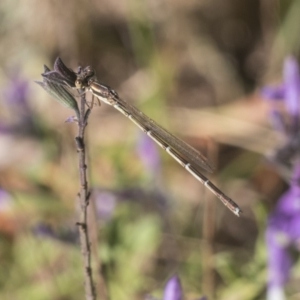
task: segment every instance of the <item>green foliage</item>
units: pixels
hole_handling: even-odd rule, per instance
[[[115,220],[111,222],[108,226],[105,240],[110,242],[101,247],[99,254],[102,258],[109,280],[109,288],[112,299],[128,299],[133,298],[136,293],[143,291],[146,287],[147,277],[153,271],[155,264],[155,256],[160,240],[160,222],[158,218],[152,215],[147,215],[135,217],[135,213],[139,211],[132,206],[124,205],[118,213]],[[131,215],[131,222],[127,219]]]

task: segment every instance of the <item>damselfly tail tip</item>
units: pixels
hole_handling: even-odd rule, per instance
[[[232,210],[232,211],[236,216],[240,217],[243,212],[239,207],[237,207]]]

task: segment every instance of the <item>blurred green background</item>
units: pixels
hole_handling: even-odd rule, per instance
[[[299,55],[300,1],[239,0],[187,1],[156,0],[152,1],[115,1],[1,0],[0,5],[0,73],[1,99],[0,148],[0,299],[53,299],[57,300],[84,299],[82,264],[75,225],[78,210],[76,204],[79,185],[75,144],[76,125],[63,123],[73,112],[53,100],[33,80],[40,80],[44,64],[51,68],[58,55],[70,69],[90,65],[96,70],[98,79],[116,90],[122,98],[133,104],[170,131],[206,155],[217,169],[210,179],[241,206],[244,214],[238,219],[163,151],[152,152],[158,167],[152,168],[144,162],[139,145],[145,142],[138,128],[111,107],[104,105],[94,108],[88,125],[89,171],[95,211],[91,213],[93,260],[98,294],[102,294],[100,281],[104,279],[111,300],[143,299],[148,293],[160,299],[166,280],[176,272],[181,278],[187,300],[205,295],[212,299],[264,299],[266,286],[266,252],[264,242],[264,232],[266,216],[287,186],[274,169],[266,163],[264,156],[280,145],[280,138],[268,123],[267,108],[257,91],[264,83],[280,82],[283,58],[289,54]],[[300,269],[296,267],[288,288],[290,299],[298,299],[300,289],[296,282]]]

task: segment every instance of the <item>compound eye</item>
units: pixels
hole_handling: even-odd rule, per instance
[[[84,70],[84,71],[86,75],[86,77],[91,77],[95,75],[95,71],[89,66],[87,66]]]

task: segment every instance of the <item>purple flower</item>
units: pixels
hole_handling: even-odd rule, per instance
[[[42,223],[38,223],[32,230],[32,232],[37,236],[46,237],[55,238],[55,235],[53,230],[49,225]]]
[[[289,277],[289,273],[292,266],[292,260],[289,251],[292,247],[300,251],[300,162],[298,162],[295,167],[289,190],[281,196],[273,212],[269,217],[266,234],[266,240],[268,251],[268,299],[282,299],[283,292],[283,288]]]
[[[289,114],[289,115],[294,116],[298,121],[300,110],[300,106],[299,108],[300,102],[299,103],[300,97],[300,73],[298,64],[295,58],[291,57],[289,57],[285,60],[284,69],[284,74],[285,96],[285,101],[287,110]]]
[[[107,221],[111,218],[114,212],[117,205],[118,198],[117,195],[110,191],[104,190],[95,190],[94,193],[94,201],[95,201],[97,217],[101,220]]]
[[[283,145],[279,148],[271,159],[276,164],[290,168],[293,160],[299,153],[300,145],[300,71],[299,66],[295,58],[291,57],[287,57],[284,63],[283,77],[283,84],[276,86],[269,86],[262,89],[262,94],[270,103],[270,118],[275,129],[282,133],[286,139]]]
[[[164,289],[163,300],[183,300],[183,293],[180,280],[178,276],[177,275],[173,275],[168,281]],[[156,300],[158,299],[151,296],[152,295],[148,295],[143,299],[148,300]],[[199,298],[196,299],[200,300],[207,300],[207,298],[206,297],[203,297]]]
[[[13,205],[13,200],[10,194],[4,190],[0,189],[0,213],[3,212],[10,211]]]
[[[29,85],[27,81],[21,77],[19,70],[15,70],[10,74],[8,83],[2,94],[3,96],[3,102],[5,105],[5,107],[10,114],[12,118],[11,124],[0,122],[0,132],[3,133],[21,132],[24,133],[24,131],[31,132],[33,127],[33,115],[32,110],[29,103]]]
[[[279,85],[281,86],[275,86],[277,87],[272,86],[268,86],[264,87],[261,91],[263,97],[270,100],[278,100],[278,102],[282,100],[285,96],[285,90],[283,85]]]
[[[160,171],[160,158],[159,153],[157,147],[153,141],[147,135],[143,134],[141,134],[138,143],[137,148],[137,152],[146,169],[147,170],[148,170],[152,177],[155,178]]]
[[[298,64],[294,57],[290,56],[291,57],[287,57],[284,63],[283,77],[283,84],[276,86],[268,86],[263,88],[261,92],[263,97],[270,101],[272,105],[271,112],[271,118],[273,122],[274,127],[280,131],[284,130],[287,135],[293,134],[299,130],[300,101],[300,72]],[[279,104],[283,104],[286,111],[282,111],[281,107],[279,107]],[[283,116],[288,115],[288,120]]]
[[[4,92],[4,100],[6,101],[7,105],[15,106],[20,110],[29,110],[28,99],[28,82],[20,77],[19,73],[15,73],[14,75],[11,75],[10,81],[8,85],[8,87]]]
[[[164,295],[163,300],[183,300],[183,294],[181,284],[179,277],[175,275],[176,276],[171,277],[167,283],[164,290]]]

